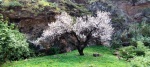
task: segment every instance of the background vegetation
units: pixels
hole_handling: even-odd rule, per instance
[[[24,59],[28,57],[29,56],[29,52],[28,43],[27,44],[25,36],[18,31],[13,24],[8,24],[8,22],[3,20],[3,17],[0,13],[0,19],[1,17],[0,22],[0,61],[15,60]]]

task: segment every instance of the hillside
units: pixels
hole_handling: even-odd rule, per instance
[[[112,50],[112,49],[101,46],[92,46],[90,47],[89,47],[85,49],[85,54],[87,55],[83,56],[79,56],[76,50],[68,53],[59,54],[48,56],[34,58],[18,61],[8,62],[1,66],[4,67],[128,67],[128,62],[121,60],[118,59],[117,56],[113,56],[112,54],[114,50]],[[102,56],[97,57],[93,57],[92,54],[94,53],[98,53]]]
[[[0,0],[0,67],[60,67],[150,67],[150,7],[150,0]]]

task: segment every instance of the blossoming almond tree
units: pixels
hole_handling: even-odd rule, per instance
[[[40,44],[42,42],[47,42],[51,43],[55,41],[57,39],[61,39],[59,38],[63,37],[63,34],[67,34],[67,39],[68,37],[74,41],[76,42],[72,42],[70,39],[70,43],[74,45],[77,49],[80,55],[84,55],[83,51],[84,49],[87,45],[90,40],[91,39],[96,38],[102,42],[104,43],[108,42],[106,43],[108,44],[103,44],[109,46],[109,43],[108,43],[111,39],[111,36],[113,32],[113,29],[110,22],[112,20],[109,18],[109,14],[110,13],[106,12],[99,11],[98,13],[97,11],[97,15],[96,17],[88,16],[81,17],[77,17],[75,22],[73,22],[73,20],[70,15],[69,16],[66,12],[62,12],[61,15],[56,16],[56,21],[50,24],[49,25],[49,29],[48,27],[45,31],[44,29],[42,36],[35,41],[36,43]]]

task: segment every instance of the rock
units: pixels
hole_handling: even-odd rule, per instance
[[[119,9],[121,9],[126,16],[127,14],[128,19],[129,17],[131,21],[142,21],[141,17],[142,19],[141,13],[145,11],[142,11],[148,8],[150,8],[150,2],[144,1],[146,2],[143,1],[142,3],[142,0],[137,2],[141,2],[137,4],[138,5],[133,6],[127,2],[117,3],[118,10]],[[149,10],[148,11],[149,13]]]
[[[119,50],[119,48],[116,48],[116,50]]]
[[[123,41],[122,46],[130,46],[130,42],[124,42]]]
[[[100,54],[96,53],[94,53],[93,56],[96,57],[102,56]]]
[[[119,51],[118,53],[117,51],[112,54],[114,55],[119,55]]]

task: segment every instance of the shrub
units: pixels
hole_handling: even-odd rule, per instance
[[[22,6],[22,4],[17,1],[7,1],[7,0],[3,2],[2,5],[3,6],[7,7],[11,7]]]
[[[150,59],[149,61],[150,57],[150,56],[144,56],[146,57],[142,56],[137,56],[139,57],[136,57],[130,61],[131,65],[131,67],[149,67],[150,65]]]
[[[136,53],[134,51],[135,47],[133,46],[127,46],[129,47],[124,47],[119,50],[120,55],[119,53],[119,55],[124,59],[128,60],[129,58],[133,58],[134,57]]]
[[[129,30],[129,34],[133,35],[135,37],[139,35],[141,35],[145,37],[150,37],[150,24],[143,21],[144,22],[139,23],[135,23],[130,25]]]
[[[150,29],[150,24],[145,22],[140,22],[142,23],[135,23],[130,25],[128,30],[124,31],[127,32],[123,35],[125,40],[129,40],[127,41],[131,44],[129,45],[131,46],[125,47],[120,48],[119,53],[119,54],[122,58],[130,61],[131,65],[131,67],[146,67],[150,66],[150,60],[149,62],[150,56],[149,58],[150,54],[150,51],[147,46],[149,46],[150,44],[150,32],[149,27]],[[122,39],[121,42],[123,41]]]
[[[127,46],[131,45],[135,46],[136,45],[132,43],[135,43],[137,41],[142,41],[143,42],[145,46],[149,46],[150,48],[150,23],[144,22],[144,21],[140,23],[134,23],[129,25],[128,29],[122,31],[124,32],[119,31],[121,30],[117,30],[116,34],[115,32],[112,39],[112,43],[114,48],[117,47],[119,47],[124,46],[123,44],[127,42],[129,44],[125,45],[125,46]]]
[[[22,6],[22,4],[17,1],[13,1],[9,3],[9,6],[14,7],[18,6]]]
[[[15,29],[13,24],[9,25],[8,25],[7,21],[4,21],[0,20],[0,61],[13,60],[18,60],[23,58],[27,58],[29,56],[29,52],[28,43],[26,43],[26,40],[23,34],[22,34],[17,30]]]
[[[122,46],[123,41],[121,40],[123,32],[119,31],[117,31],[113,34],[112,38],[112,42],[111,40],[112,46],[110,47],[114,48],[118,48]]]
[[[148,50],[148,48],[143,45],[145,44],[141,41],[136,41],[135,45],[137,46],[132,46],[124,47],[120,48],[119,52],[120,54],[119,55],[123,58],[127,60],[128,60],[135,57],[136,56],[145,56],[145,55]]]
[[[128,42],[129,38],[128,40],[129,37],[127,36],[128,32],[127,30],[129,27],[128,23],[124,22],[127,21],[124,19],[126,18],[118,15],[117,14],[118,17],[113,16],[112,23],[113,21],[113,27],[115,28],[115,32],[112,37],[112,48],[118,48],[124,45],[121,45],[125,42]],[[115,13],[114,14],[115,16]]]
[[[44,6],[49,6],[50,5],[46,0],[42,0],[38,2],[39,5]]]
[[[150,24],[145,22],[141,22],[143,23],[137,23],[133,24],[130,26],[128,34],[132,35],[132,36],[131,40],[134,41],[142,41],[144,44],[145,45],[150,47]]]

